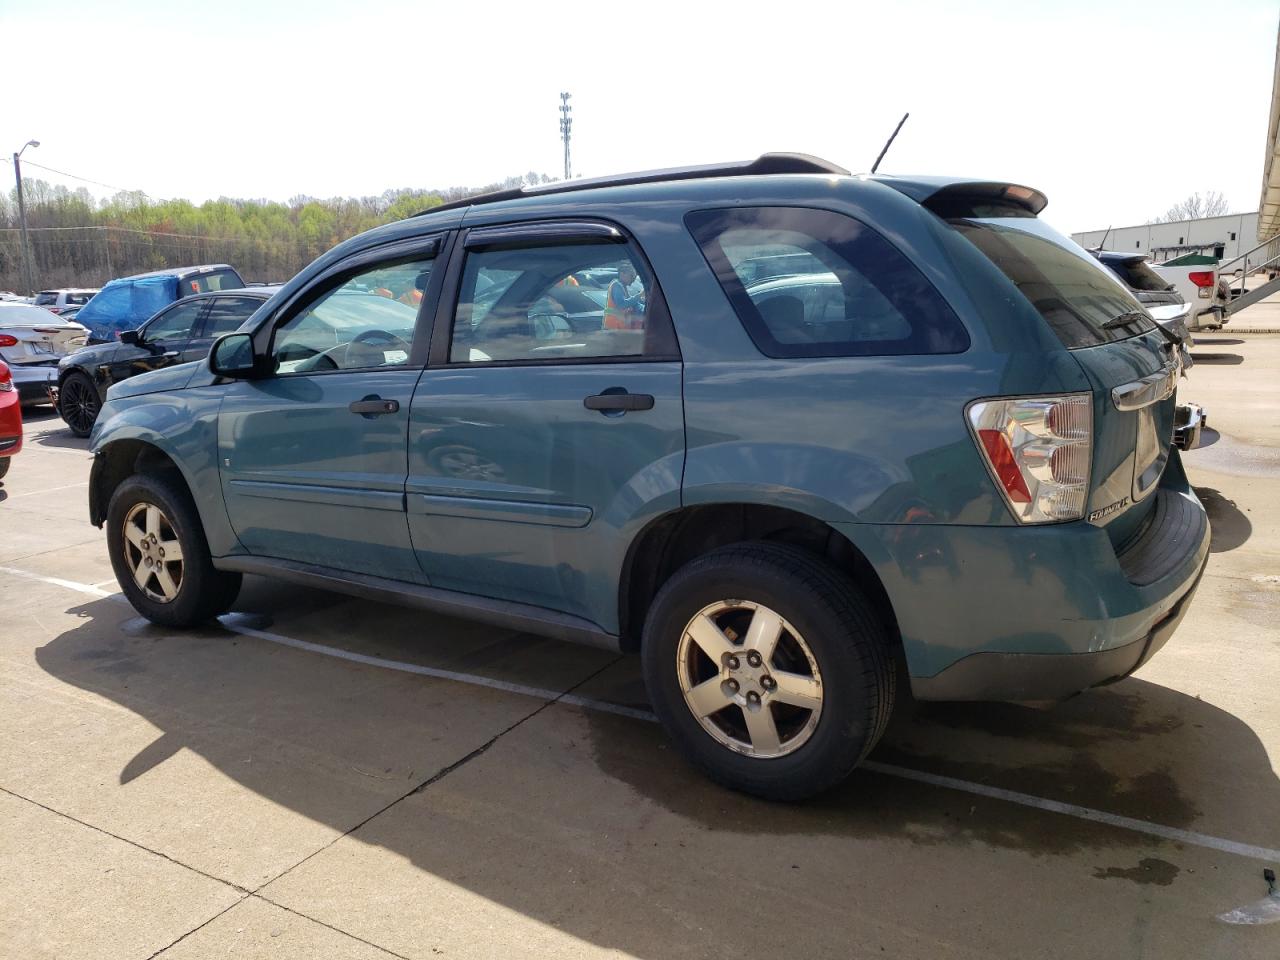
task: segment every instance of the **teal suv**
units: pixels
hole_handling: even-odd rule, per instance
[[[772,798],[802,798],[847,776],[884,731],[900,683],[920,700],[1057,699],[1128,675],[1166,642],[1184,613],[1207,561],[1209,525],[1171,444],[1179,353],[1130,292],[1093,258],[1038,219],[1046,197],[1018,184],[939,178],[861,177],[811,157],[773,153],[748,163],[673,170],[484,195],[365,233],[321,256],[214,347],[208,361],[168,367],[113,385],[94,429],[90,516],[106,533],[120,587],[145,618],[174,628],[198,624],[229,609],[247,572],[641,655],[651,704],[686,757],[725,785]]]

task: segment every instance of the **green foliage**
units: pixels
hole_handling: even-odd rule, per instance
[[[23,178],[30,241],[36,268],[36,282],[41,288],[79,286],[96,287],[113,278],[166,267],[214,262],[232,263],[248,281],[284,281],[337,243],[381,224],[396,221],[446,202],[489,191],[549,181],[546,176],[532,173],[479,187],[456,187],[439,190],[391,189],[376,197],[320,199],[298,195],[286,202],[221,198],[195,206],[187,200],[154,200],[139,192],[121,192],[99,203],[83,188],[74,191],[36,179]],[[16,189],[0,198],[0,290],[24,290]]]

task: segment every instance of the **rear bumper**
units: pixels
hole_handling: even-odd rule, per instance
[[[1171,637],[1187,611],[1207,563],[1207,557],[1190,585],[1176,598],[1173,605],[1145,636],[1120,646],[1093,653],[1071,654],[1028,654],[987,652],[970,655],[933,677],[911,679],[913,694],[921,700],[997,700],[1010,701],[1061,700],[1084,690],[1123,679],[1148,661]]]
[[[1141,530],[1118,550],[1104,528],[1082,521],[1031,526],[902,524],[894,526],[839,525],[873,562],[893,608],[915,697],[928,700],[1055,700],[1129,674],[1164,644],[1183,616],[1208,560],[1210,532],[1206,513],[1187,482],[1177,451],[1173,451]]]
[[[1178,404],[1176,415],[1173,442],[1181,450],[1188,450],[1195,449],[1199,444],[1203,429],[1207,421],[1207,414],[1201,405],[1193,403]]]

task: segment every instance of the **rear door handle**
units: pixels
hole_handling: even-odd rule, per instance
[[[350,412],[370,418],[382,415],[395,413],[399,411],[400,405],[396,399],[385,400],[377,397],[370,397],[361,400],[350,402],[349,407]]]
[[[631,394],[622,389],[615,392],[606,392],[586,397],[583,402],[586,409],[604,412],[618,411],[619,412],[646,410],[654,408],[655,399],[652,395],[644,394]]]

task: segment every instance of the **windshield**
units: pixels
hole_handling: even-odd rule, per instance
[[[1067,348],[1074,349],[1120,340],[1154,328],[1154,323],[1131,293],[1104,266],[1039,220],[1027,218],[1003,218],[995,219],[953,219],[948,222],[990,259],[1031,303]]]

